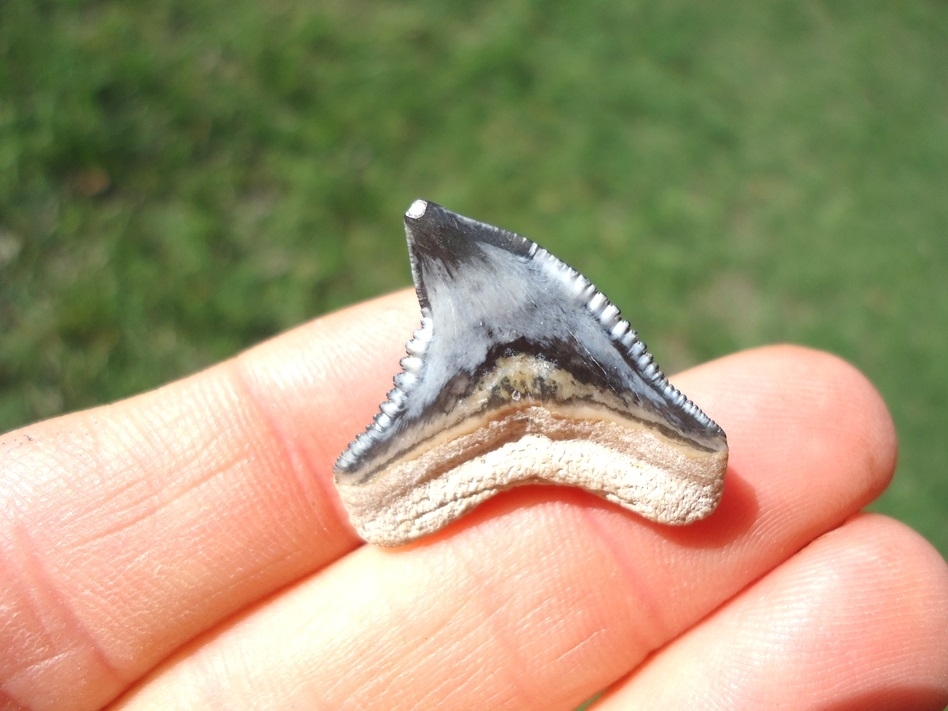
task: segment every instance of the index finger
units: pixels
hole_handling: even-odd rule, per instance
[[[321,318],[199,374],[128,400],[24,427],[0,438],[0,635],[0,696],[38,708],[93,708],[101,706],[188,639],[253,601],[334,560],[359,544],[341,511],[330,480],[333,459],[368,418],[391,383],[406,336],[418,321],[417,304],[408,290]]]

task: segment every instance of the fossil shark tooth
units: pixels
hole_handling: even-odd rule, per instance
[[[721,498],[728,453],[725,432],[667,380],[641,341],[613,304],[586,278],[531,241],[519,235],[453,213],[433,203],[417,199],[404,215],[411,266],[422,314],[421,325],[407,344],[401,370],[373,422],[352,442],[335,464],[335,483],[357,532],[369,543],[399,545],[438,530],[498,492],[520,484],[545,483],[580,487],[658,523],[684,525],[710,515]]]

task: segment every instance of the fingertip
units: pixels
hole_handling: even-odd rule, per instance
[[[739,468],[758,468],[762,465],[771,466],[778,447],[780,456],[788,461],[804,461],[818,454],[823,461],[836,462],[835,471],[858,472],[863,475],[849,478],[852,485],[861,487],[859,506],[864,506],[880,494],[891,481],[897,457],[897,438],[893,420],[879,391],[854,365],[834,354],[801,346],[780,344],[743,351],[705,364],[683,374],[675,380],[727,431],[732,463]]]
[[[943,690],[948,696],[948,564],[932,543],[905,523],[881,514],[869,513],[859,515],[842,528],[826,536],[849,535],[847,554],[853,562],[852,574],[866,581],[865,589],[884,591],[898,598],[900,604],[892,611],[899,619],[898,627],[914,640],[924,640],[931,644],[930,658],[940,661],[939,677],[943,684]],[[919,625],[913,630],[905,628],[905,623],[914,621]]]
[[[705,688],[704,704],[711,708],[815,708],[839,710],[870,708],[943,708],[948,699],[948,571],[944,561],[928,542],[905,525],[882,515],[858,515],[816,540],[742,592],[656,654],[602,698],[601,708],[684,708],[693,688]]]
[[[816,541],[789,564],[788,569],[796,572],[797,599],[806,600],[811,610],[819,610],[824,619],[818,631],[798,641],[797,649],[805,654],[809,644],[812,659],[824,658],[825,676],[814,674],[815,686],[833,675],[833,665],[838,666],[838,679],[852,674],[847,695],[858,700],[881,699],[880,692],[897,690],[903,704],[913,698],[917,704],[891,706],[901,708],[942,708],[948,700],[948,564],[926,539],[903,523],[880,514],[860,514]],[[854,665],[872,673],[853,675]],[[866,708],[852,704],[840,708]],[[787,577],[786,572],[778,570],[776,575]],[[888,706],[867,704],[877,709]],[[852,651],[858,643],[855,661]]]
[[[837,432],[851,442],[852,455],[865,457],[865,469],[877,473],[878,494],[887,486],[895,470],[898,450],[897,435],[893,418],[881,393],[863,372],[852,363],[837,355],[824,351],[793,345],[772,346],[775,369],[796,375],[814,413],[829,431]]]

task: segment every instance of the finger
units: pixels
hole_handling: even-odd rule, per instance
[[[733,455],[721,508],[707,521],[681,529],[661,528],[578,491],[538,487],[515,490],[492,500],[425,543],[387,552],[366,546],[256,611],[178,653],[125,700],[127,708],[243,704],[332,708],[477,708],[571,708],[617,679],[735,593],[867,503],[888,481],[895,457],[892,425],[876,392],[854,369],[829,356],[792,347],[752,351],[710,364],[675,380],[727,429]]]
[[[0,690],[8,700],[37,708],[92,708],[100,706],[183,642],[249,603],[328,563],[359,544],[340,513],[331,482],[332,461],[389,388],[406,335],[417,322],[417,306],[409,291],[325,317],[201,374],[129,400],[25,427],[0,439]]]
[[[878,516],[861,516],[814,542],[652,658],[596,704],[597,711],[634,708],[689,708],[700,693],[701,708],[716,709],[874,709],[943,709],[948,702],[948,565],[923,538],[895,521]]]

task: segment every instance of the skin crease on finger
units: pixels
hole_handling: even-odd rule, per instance
[[[855,371],[835,358],[795,348],[774,348],[738,355],[698,369],[676,380],[722,421],[732,438],[734,458],[721,510],[707,521],[685,529],[668,529],[647,523],[577,491],[540,488],[518,490],[486,503],[471,516],[422,543],[389,552],[368,546],[185,648],[123,700],[122,708],[200,707],[247,703],[258,706],[361,707],[397,708],[420,707],[569,708],[620,677],[731,596],[821,534],[839,525],[881,490],[891,472],[895,448],[891,424],[877,395]],[[744,373],[743,388],[719,388]]]

